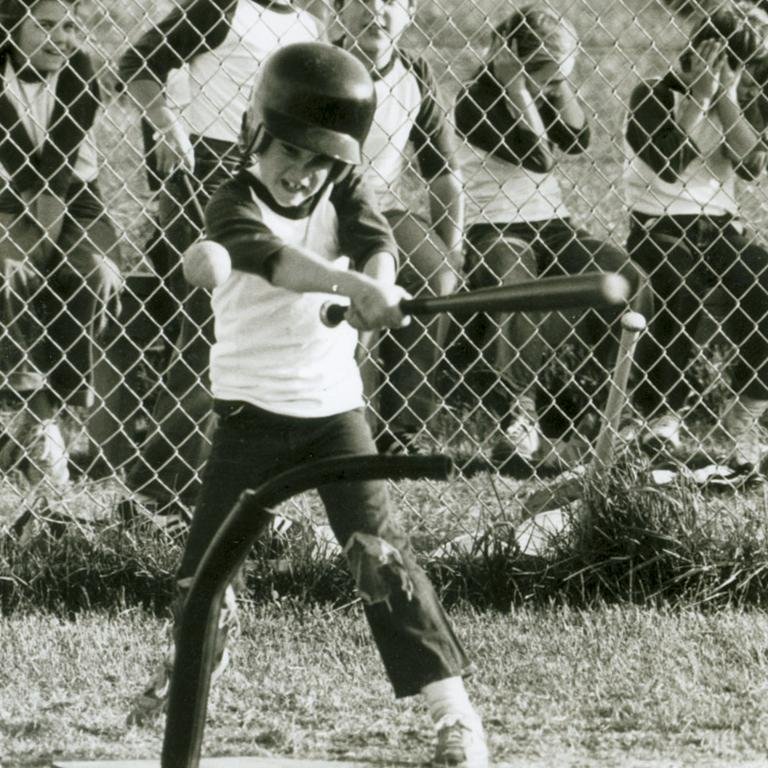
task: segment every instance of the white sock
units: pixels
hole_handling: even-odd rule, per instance
[[[461,677],[456,676],[430,683],[423,687],[421,691],[425,698],[428,709],[434,723],[436,724],[446,716],[463,716],[479,720],[479,717],[471,703]]]

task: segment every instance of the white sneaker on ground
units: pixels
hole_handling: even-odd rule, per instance
[[[479,717],[456,715],[447,715],[436,724],[437,740],[435,754],[431,765],[435,768],[443,768],[447,766],[454,768],[489,768],[490,764],[485,734]]]
[[[16,469],[25,477],[31,489],[60,493],[66,491],[71,484],[68,462],[69,458],[64,438],[57,422],[53,419],[39,420],[30,413],[24,413],[19,415],[17,424],[3,449],[0,461],[5,471]]]
[[[734,399],[725,407],[721,422],[726,448],[726,463],[737,467],[750,466],[759,469],[762,459],[768,451],[763,439],[764,435],[759,423],[760,418],[768,409],[768,401],[754,399],[742,396]]]
[[[522,409],[513,415],[512,421],[505,431],[503,435],[494,445],[492,451],[493,461],[502,462],[514,457],[529,463],[533,462],[541,446],[542,439],[536,415]]]
[[[668,412],[652,418],[646,423],[641,436],[641,445],[648,451],[679,450],[682,445],[682,421],[678,415],[674,413]]]

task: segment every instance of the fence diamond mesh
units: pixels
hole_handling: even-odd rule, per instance
[[[213,423],[208,367],[213,330],[209,294],[186,283],[181,267],[183,250],[204,236],[203,214],[212,191],[242,168],[239,140],[243,115],[264,59],[277,47],[302,40],[328,39],[356,53],[375,76],[377,113],[364,150],[363,175],[394,233],[400,252],[400,282],[414,295],[446,294],[594,270],[622,272],[632,285],[631,306],[649,321],[636,352],[626,406],[615,425],[614,455],[626,450],[651,460],[698,456],[730,470],[761,464],[760,420],[768,402],[764,177],[768,16],[758,3],[571,0],[500,4],[484,0],[341,0],[293,8],[277,2],[202,0],[174,3],[44,0],[4,0],[0,119],[0,252],[2,296],[3,498],[11,515],[23,498],[81,493],[109,514],[130,499],[160,512],[193,503]],[[463,467],[480,466],[509,487],[591,462],[618,352],[623,307],[542,313],[495,313],[415,319],[407,329],[360,338],[359,355],[371,425],[384,451],[445,451]],[[440,504],[453,527],[471,529],[470,515],[439,490]]]

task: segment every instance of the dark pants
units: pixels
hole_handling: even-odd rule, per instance
[[[475,225],[468,230],[468,283],[473,288],[515,284],[535,278],[578,274],[590,271],[617,272],[626,277],[632,288],[632,307],[647,316],[652,310],[652,297],[643,273],[622,250],[573,226],[569,220],[554,219],[545,221],[503,225]],[[542,313],[514,313],[495,316],[490,329],[491,338],[484,342],[493,349],[495,366],[513,401],[525,395],[535,398],[537,379],[542,369],[545,343],[541,333]],[[624,307],[614,307],[604,310],[579,310],[557,313],[564,329],[562,334],[579,341],[584,347],[584,361],[592,354],[608,374],[612,370],[618,349],[619,325],[617,321]],[[607,395],[608,381],[607,375],[594,394],[594,401],[599,402]]]
[[[163,503],[170,501],[177,495],[183,503],[192,504],[199,489],[199,472],[204,462],[211,425],[211,401],[208,368],[213,336],[213,318],[208,291],[188,287],[183,278],[181,263],[184,250],[204,233],[203,225],[182,174],[178,173],[167,180],[161,196],[158,217],[171,253],[171,267],[166,277],[170,293],[177,297],[180,320],[180,331],[153,413],[152,421],[154,425],[127,479],[129,487]],[[204,208],[210,196],[221,183],[233,175],[238,163],[236,148],[228,143],[204,139],[195,141],[195,175],[188,178],[200,207]]]
[[[0,335],[0,384],[14,391],[28,393],[42,388],[59,400],[82,405],[92,405],[92,375],[95,363],[103,356],[103,346],[115,332],[114,314],[121,281],[119,271],[113,260],[117,254],[117,238],[113,224],[104,211],[95,185],[82,185],[81,192],[67,201],[67,211],[53,257],[44,263],[39,245],[42,235],[38,224],[9,201],[0,210],[13,217],[0,248],[0,264],[7,260],[26,264],[8,283],[0,286],[0,309],[2,328]]]
[[[718,286],[723,288],[728,307],[723,329],[737,349],[738,357],[732,373],[733,391],[758,399],[768,399],[768,250],[748,235],[740,234],[729,217],[680,216],[655,218],[637,214],[632,217],[627,247],[631,258],[648,273],[656,301],[656,311],[639,347],[638,362],[646,374],[635,393],[638,405],[649,415],[665,407],[676,412],[682,407],[690,391],[686,371],[696,352],[695,332],[704,309],[704,301]]]
[[[391,507],[386,483],[378,481],[332,483],[318,489],[332,529],[342,547],[347,547],[348,562],[359,583],[370,584],[379,561],[370,546],[383,541],[397,552],[396,561],[382,568],[384,592],[364,597],[365,614],[397,697],[416,694],[428,683],[465,673],[470,665],[427,576],[419,566],[405,536],[390,519]],[[180,581],[193,575],[206,549],[243,490],[256,487],[279,473],[316,459],[374,454],[376,450],[363,411],[353,411],[323,418],[299,419],[277,415],[246,404],[216,401],[216,411],[219,417],[211,451],[204,469],[202,486],[178,576]]]
[[[380,358],[381,370],[374,364],[363,364],[362,368],[367,398],[374,404],[378,394],[377,414],[385,427],[394,433],[417,432],[435,414],[437,403],[436,391],[431,379],[445,347],[449,319],[443,315],[424,322],[414,317],[406,328],[384,332],[375,344],[372,354]],[[414,296],[437,296],[455,291],[462,265],[448,261],[448,247],[423,218],[401,210],[389,210],[385,214],[391,226],[398,247],[400,263],[397,283]]]

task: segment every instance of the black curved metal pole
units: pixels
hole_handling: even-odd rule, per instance
[[[449,479],[454,464],[445,456],[373,456],[324,459],[306,464],[278,475],[255,490],[247,490],[242,494],[209,546],[197,570],[182,613],[171,681],[161,763],[161,768],[198,768],[205,722],[219,616],[225,590],[246,558],[259,531],[259,522],[264,512],[298,493],[334,482],[386,479]]]

